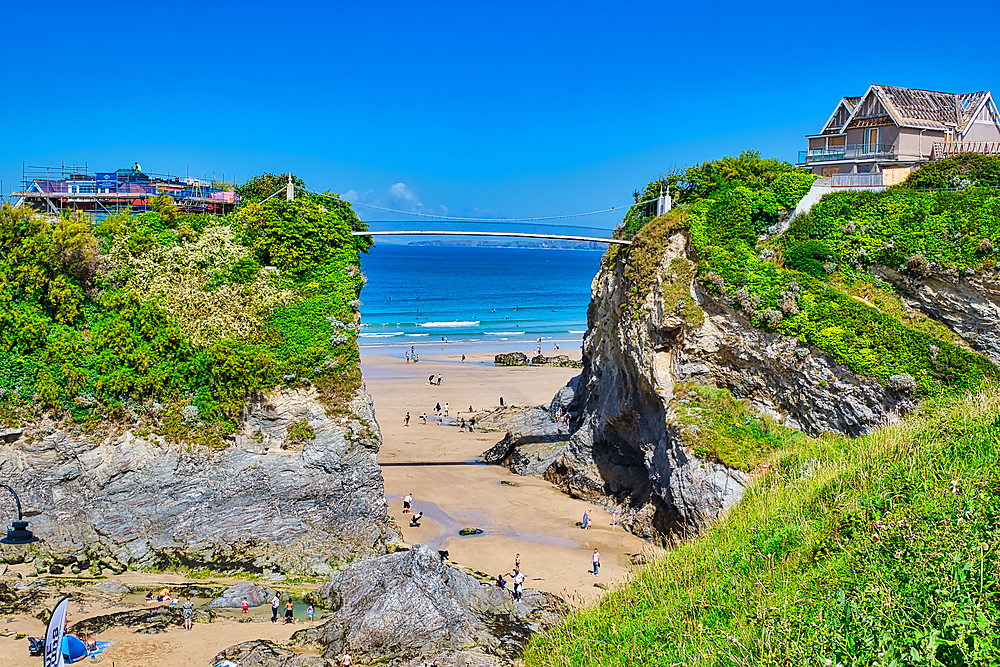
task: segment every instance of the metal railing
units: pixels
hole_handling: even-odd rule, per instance
[[[883,185],[883,172],[874,172],[872,173],[856,173],[832,174],[832,187],[874,187]]]
[[[938,159],[964,153],[975,153],[991,155],[995,155],[1000,154],[1000,142],[934,142],[932,155],[933,159]]]
[[[895,154],[894,145],[872,144],[849,144],[844,146],[819,149],[812,149],[799,152],[799,164],[805,164],[815,162],[835,161],[839,160],[865,158],[879,158],[892,159]]]

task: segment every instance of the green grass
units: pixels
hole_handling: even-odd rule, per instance
[[[931,399],[905,421],[856,440],[809,440],[779,456],[777,465],[759,480],[728,515],[699,538],[683,544],[596,603],[572,614],[560,627],[534,637],[525,655],[525,665],[845,665],[1000,665],[1000,588],[997,533],[1000,525],[1000,396],[995,385],[974,392]]]
[[[743,401],[735,399],[729,391],[688,382],[675,384],[670,406],[684,442],[699,458],[723,464],[731,468],[750,472],[762,463],[772,461],[775,452],[806,447],[812,438],[800,431],[779,425],[767,416],[758,415]],[[823,434],[823,439],[838,439],[834,434]]]

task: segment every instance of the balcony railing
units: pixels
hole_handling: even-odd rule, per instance
[[[893,145],[873,144],[850,144],[843,146],[808,150],[799,152],[799,163],[803,164],[841,160],[875,158],[884,159],[893,159],[895,154]]]

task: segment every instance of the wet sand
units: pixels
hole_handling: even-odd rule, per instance
[[[491,362],[499,346],[473,348],[450,345],[418,345],[419,363],[405,363],[404,350],[362,349],[362,367],[368,390],[372,395],[384,442],[379,454],[391,515],[399,522],[407,543],[420,543],[446,550],[453,561],[493,576],[512,571],[515,554],[520,553],[527,586],[559,594],[573,603],[602,595],[601,588],[628,576],[631,554],[649,552],[649,545],[618,527],[612,527],[612,516],[593,504],[570,498],[540,478],[515,475],[503,467],[469,464],[503,437],[502,433],[467,433],[454,426],[421,423],[420,413],[431,415],[436,404],[450,403],[450,419],[469,417],[468,409],[494,408],[502,395],[506,404],[541,405],[580,370],[564,368],[494,367]],[[409,492],[414,496],[413,510],[425,512],[420,528],[410,528],[400,500]],[[601,553],[601,572],[596,578],[589,572],[594,548]],[[590,509],[594,528],[584,531],[578,525],[586,509]],[[483,534],[464,538],[457,534],[462,527],[482,528]],[[430,373],[443,375],[441,387],[426,384]],[[579,350],[544,351],[545,355],[566,354],[579,359]],[[409,427],[403,424],[407,410],[411,416]],[[517,351],[517,346],[505,346],[507,351]],[[461,364],[463,351],[468,360]]]

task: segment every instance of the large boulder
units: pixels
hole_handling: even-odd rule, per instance
[[[242,601],[246,596],[249,606],[256,607],[270,600],[275,592],[251,582],[243,582],[227,588],[220,596],[209,603],[208,608],[242,608]]]
[[[553,595],[525,589],[521,603],[514,602],[510,595],[461,571],[447,566],[436,551],[418,544],[411,550],[354,562],[316,592],[316,598],[332,612],[330,620],[320,626],[299,631],[292,638],[292,647],[317,648],[324,659],[334,662],[347,652],[357,664],[388,663],[400,665],[418,665],[437,659],[442,665],[474,665],[494,667],[517,659],[531,634],[556,624],[565,612],[565,604]],[[232,650],[225,652],[225,657],[241,665],[288,667],[301,664],[299,658],[256,645],[243,652]],[[261,662],[264,652],[274,655]],[[253,657],[248,663],[243,655]]]
[[[582,368],[583,364],[582,360],[574,360],[566,355],[557,355],[549,357],[539,354],[531,358],[531,366],[547,366],[577,368]]]
[[[527,355],[521,352],[514,352],[510,353],[503,353],[495,355],[495,365],[500,366],[526,366],[528,363],[528,359]]]
[[[502,465],[521,475],[541,475],[564,450],[570,436],[569,427],[556,420],[553,413],[541,407],[518,408],[508,407],[496,410],[477,421],[477,427],[482,431],[506,431],[505,437],[482,455],[479,460],[484,463]]]

